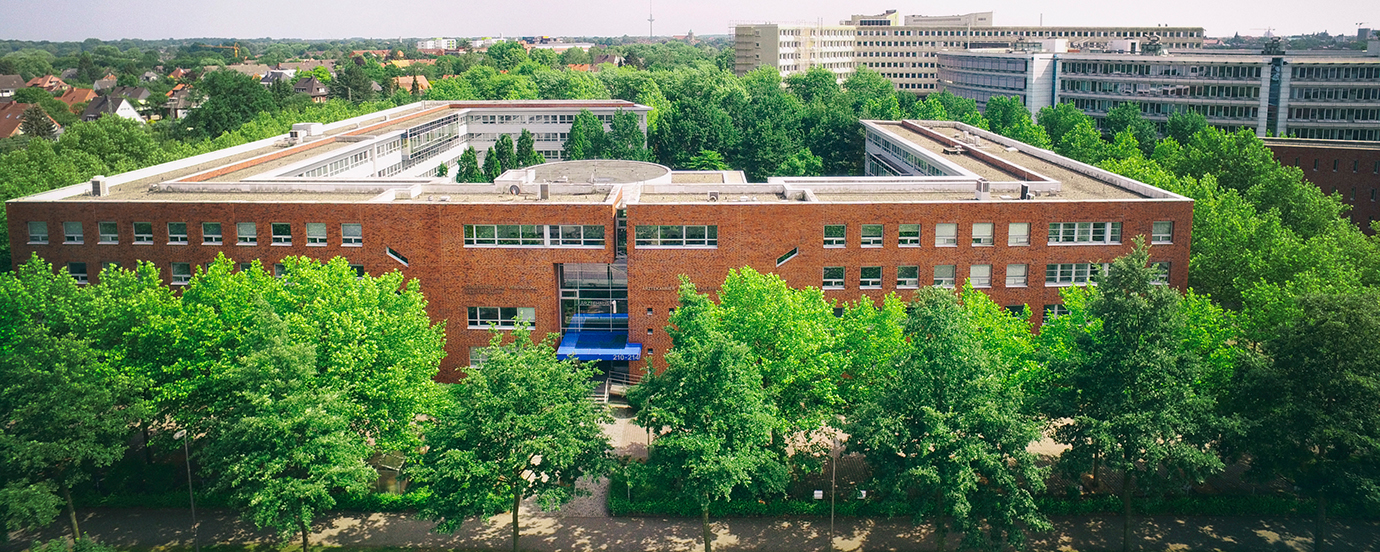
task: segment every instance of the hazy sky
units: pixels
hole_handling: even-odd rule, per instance
[[[84,39],[222,37],[311,38],[456,36],[614,36],[647,34],[648,0],[334,0],[0,0],[0,39],[72,41]],[[1162,25],[1205,26],[1208,36],[1260,35],[1258,28],[1274,27],[1277,35],[1324,31],[1335,34],[1354,34],[1359,23],[1380,29],[1380,0],[1325,0],[1320,3],[1283,0],[1152,0],[1033,2],[1026,0],[993,0],[983,3],[931,2],[854,2],[815,0],[652,0],[656,34],[726,34],[732,23],[743,21],[823,21],[832,25],[854,13],[876,13],[895,8],[903,14],[943,15],[993,10],[996,25],[1036,25],[1042,14],[1044,25]]]

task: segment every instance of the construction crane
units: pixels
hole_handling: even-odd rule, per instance
[[[204,48],[227,49],[233,50],[234,59],[237,60],[241,59],[241,47],[237,41],[231,45],[206,45],[204,44],[196,45]]]

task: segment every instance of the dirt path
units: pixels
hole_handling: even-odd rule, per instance
[[[583,517],[533,512],[522,512],[523,549],[538,551],[600,550],[613,552],[688,551],[700,549],[696,519]],[[1305,551],[1311,549],[1309,518],[1153,517],[1140,519],[1135,550]],[[405,547],[430,549],[509,550],[508,527],[501,516],[486,523],[471,520],[453,537],[429,532],[432,525],[403,514],[337,514],[318,521],[312,543],[351,548]],[[104,542],[122,548],[190,547],[189,513],[184,510],[117,509],[82,512],[82,530]],[[829,520],[809,518],[740,518],[714,522],[715,550],[799,551],[828,550]],[[838,520],[835,541],[838,550],[932,550],[934,544],[927,527],[915,527],[905,520],[865,519]],[[1054,518],[1055,531],[1032,536],[1032,549],[1072,551],[1120,550],[1120,519],[1115,517]],[[280,543],[273,535],[256,531],[228,511],[208,511],[201,514],[200,543]],[[1329,551],[1380,550],[1380,523],[1343,521],[1333,525]],[[37,538],[52,538],[66,534],[65,526],[57,522],[42,534],[11,534],[10,542],[0,548],[13,551]]]

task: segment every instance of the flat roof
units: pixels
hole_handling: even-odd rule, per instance
[[[1268,146],[1301,147],[1333,150],[1338,149],[1380,151],[1380,142],[1375,142],[1340,140],[1312,139],[1276,137],[1267,137],[1260,139]]]

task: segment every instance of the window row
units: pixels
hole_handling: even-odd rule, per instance
[[[258,224],[254,222],[240,222],[234,224],[234,236],[236,245],[257,245],[259,241]],[[328,225],[324,223],[305,223],[303,227],[307,246],[328,246]],[[225,238],[223,224],[218,222],[202,222],[201,227],[201,244],[206,245],[223,245]],[[293,223],[270,223],[271,244],[286,246],[294,244]],[[189,243],[188,222],[168,222],[166,226],[167,245],[185,245]],[[98,244],[120,244],[120,224],[112,221],[97,222]],[[339,238],[342,246],[362,246],[362,225],[357,223],[343,223],[341,227]],[[62,222],[64,244],[85,244],[84,224],[79,221]],[[132,227],[132,244],[154,244],[154,224],[150,222],[133,222]],[[28,226],[28,244],[49,244],[48,224],[44,221],[29,221]]]
[[[605,243],[605,227],[601,225],[464,225],[464,242],[465,246],[514,247],[603,247]]]
[[[717,225],[636,225],[634,233],[635,245],[641,247],[717,247]]]
[[[1074,285],[1086,285],[1094,283],[1097,276],[1109,269],[1109,263],[1063,263],[1046,265],[1045,287],[1060,287]],[[953,287],[959,282],[957,265],[933,265],[931,277],[925,284],[939,287]],[[858,289],[883,289],[884,267],[876,266],[865,266],[858,269]],[[895,270],[895,289],[916,289],[921,285],[920,266],[898,266]],[[1022,288],[1029,286],[1029,264],[1007,264],[1004,275],[1004,286],[1010,288]],[[845,290],[848,270],[845,266],[823,267],[822,290]],[[990,288],[993,284],[993,267],[988,264],[970,265],[967,278],[975,288]],[[1150,264],[1155,272],[1153,284],[1168,284],[1170,269],[1170,262],[1155,262]]]
[[[861,224],[860,229],[860,245],[865,248],[879,248],[885,246],[885,224]],[[895,244],[899,247],[921,247],[921,224],[898,224]],[[934,225],[934,243],[936,247],[956,247],[958,243],[958,225],[954,223],[939,223]],[[847,225],[825,225],[823,243],[825,247],[836,248],[847,246]],[[990,246],[994,244],[994,223],[973,223],[972,228],[971,241],[974,246]],[[1014,246],[1029,245],[1029,223],[1009,223],[1007,244]]]
[[[516,327],[520,324],[530,326],[535,323],[535,308],[527,307],[467,307],[468,329],[486,329],[493,327],[504,329],[511,329]]]
[[[186,262],[171,262],[169,268],[170,281],[171,285],[186,285],[190,283],[193,273],[193,264]],[[90,280],[88,263],[80,262],[69,262],[66,266],[69,275],[75,279],[78,284],[88,284]],[[271,268],[274,277],[283,277],[287,271],[285,265],[276,262]],[[367,276],[363,264],[351,264],[350,266],[359,278]],[[120,266],[115,262],[104,262],[100,264],[102,270]],[[254,263],[237,263],[237,268],[242,271],[250,269]],[[210,263],[204,263],[203,268],[209,267]]]

